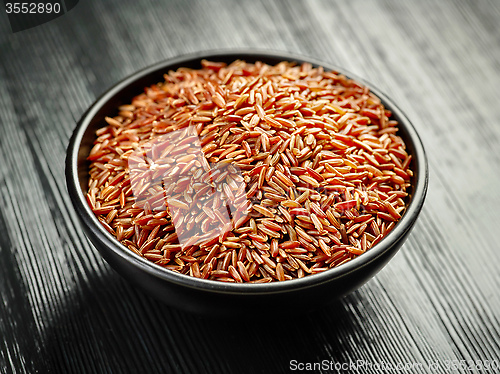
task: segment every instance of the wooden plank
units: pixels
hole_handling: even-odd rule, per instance
[[[500,44],[500,4],[496,1],[454,0],[406,2],[391,0],[332,2],[324,0],[298,1],[201,1],[137,2],[129,1],[82,1],[74,10],[52,22],[12,35],[3,21],[0,30],[0,338],[0,373],[63,372],[177,372],[181,373],[288,372],[290,361],[347,363],[362,360],[367,363],[420,364],[411,373],[446,372],[446,360],[500,360],[500,287],[498,229],[500,222],[500,152]],[[130,73],[163,59],[194,51],[245,46],[297,52],[341,66],[371,81],[396,100],[418,129],[427,150],[431,172],[430,190],[422,215],[408,241],[391,263],[364,287],[329,307],[295,320],[287,317],[287,311],[263,321],[244,319],[239,323],[193,316],[171,309],[133,288],[110,269],[85,238],[67,195],[64,179],[64,151],[77,119],[100,93]],[[379,373],[373,366],[350,371],[362,373]],[[428,363],[440,363],[433,371]]]

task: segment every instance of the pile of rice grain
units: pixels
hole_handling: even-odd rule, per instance
[[[271,66],[261,62],[249,63],[239,60],[229,64],[203,61],[201,69],[180,68],[165,75],[165,82],[148,87],[129,104],[120,106],[118,116],[106,118],[107,125],[96,132],[97,138],[88,158],[91,162],[87,201],[103,226],[131,251],[169,270],[196,277],[220,281],[261,283],[299,278],[337,267],[366,252],[392,230],[406,208],[405,202],[412,172],[409,168],[411,157],[405,150],[405,144],[397,134],[398,124],[376,96],[366,87],[342,75],[304,63],[300,65],[284,62]],[[176,133],[176,144],[166,144],[155,155],[155,141]],[[178,183],[155,182],[146,178],[160,171]],[[235,210],[230,212],[219,195],[204,198],[207,190],[221,193]],[[224,224],[223,212],[232,218]],[[202,185],[201,180],[211,185],[212,189]],[[201,160],[194,152],[201,149]],[[193,227],[203,228],[193,234]]]

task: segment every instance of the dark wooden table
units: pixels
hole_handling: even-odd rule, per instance
[[[404,372],[478,372],[468,366],[500,365],[499,229],[500,225],[500,2],[491,0],[389,1],[117,1],[82,0],[70,13],[36,28],[12,34],[2,7],[0,21],[0,372],[205,373],[281,373],[294,369],[294,363],[326,363],[341,372],[382,373],[384,365],[404,365]],[[249,318],[236,322],[192,316],[168,307],[138,291],[116,274],[102,259],[83,234],[67,194],[64,177],[64,158],[68,140],[77,120],[99,94],[125,76],[145,66],[178,55],[205,49],[255,47],[303,54],[341,66],[369,80],[391,96],[408,115],[420,133],[427,151],[431,170],[429,192],[423,212],[406,244],[389,265],[364,287],[327,308],[291,321],[284,315],[270,315],[259,323]]]

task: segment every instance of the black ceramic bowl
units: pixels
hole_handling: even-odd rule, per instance
[[[213,315],[245,313],[260,315],[275,311],[287,314],[321,306],[358,288],[371,278],[393,257],[410,233],[423,205],[428,183],[428,170],[425,152],[416,131],[407,118],[389,98],[370,84],[342,69],[306,58],[282,53],[272,53],[260,51],[225,51],[223,52],[201,53],[181,57],[162,62],[135,73],[108,90],[88,109],[79,122],[73,134],[67,151],[66,168],[67,187],[72,201],[88,237],[109,264],[125,278],[169,305],[189,311]],[[393,230],[380,242],[364,254],[340,266],[321,273],[293,280],[263,284],[234,284],[199,279],[169,271],[135,254],[120,243],[103,228],[87,204],[84,193],[88,180],[88,163],[86,159],[94,141],[96,129],[103,125],[105,116],[113,116],[119,105],[128,103],[147,86],[160,82],[167,71],[181,67],[200,68],[200,62],[203,58],[215,61],[231,62],[237,59],[243,59],[249,62],[262,61],[273,65],[283,60],[301,62],[307,61],[342,73],[368,86],[383,102],[400,124],[399,135],[404,139],[409,153],[413,155],[411,168],[414,172],[408,208]]]

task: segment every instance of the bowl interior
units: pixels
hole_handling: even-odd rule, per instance
[[[361,78],[329,64],[312,60],[308,58],[281,53],[277,54],[264,51],[224,51],[186,56],[160,63],[140,71],[125,79],[103,94],[82,117],[73,135],[68,152],[68,167],[72,173],[68,182],[68,188],[72,186],[77,190],[76,205],[80,215],[84,215],[86,223],[93,222],[93,229],[100,231],[100,236],[113,251],[138,265],[144,270],[170,281],[179,282],[190,287],[203,288],[224,292],[270,292],[288,289],[306,287],[345,275],[356,268],[365,265],[382,254],[396,242],[398,237],[405,235],[411,228],[423,204],[426,192],[428,175],[426,156],[421,142],[416,131],[401,110],[384,94]],[[414,172],[411,182],[407,209],[401,219],[387,236],[367,252],[343,265],[318,274],[309,275],[304,278],[266,284],[228,284],[223,282],[209,281],[171,272],[134,254],[104,229],[86,203],[85,196],[89,178],[88,172],[89,164],[87,159],[96,137],[94,132],[105,124],[104,117],[116,115],[118,106],[129,103],[133,97],[143,92],[144,88],[162,81],[164,73],[182,67],[201,68],[201,59],[225,62],[229,63],[237,59],[242,59],[251,62],[261,61],[270,64],[276,64],[282,61],[309,62],[316,66],[322,66],[327,70],[332,70],[343,74],[369,87],[373,93],[381,99],[387,109],[391,110],[394,118],[399,122],[399,134],[405,142],[408,151],[412,156],[411,167]]]

